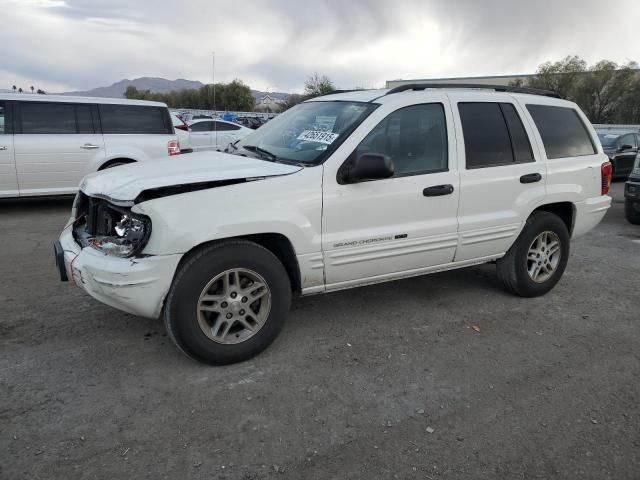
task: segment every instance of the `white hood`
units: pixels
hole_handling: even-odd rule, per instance
[[[131,202],[143,191],[156,188],[205,182],[285,175],[299,171],[302,167],[216,152],[200,152],[186,154],[117,167],[87,175],[79,187],[87,195],[104,197],[123,202]]]

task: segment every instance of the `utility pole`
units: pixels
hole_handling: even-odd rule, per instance
[[[213,109],[215,115],[216,107],[216,95],[215,74],[215,51],[212,51],[212,73],[213,93]]]

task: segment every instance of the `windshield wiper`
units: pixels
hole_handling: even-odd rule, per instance
[[[243,145],[242,148],[257,153],[262,158],[272,162],[278,162],[278,157],[274,154],[263,148],[257,146],[251,145]]]
[[[236,141],[229,144],[228,147],[233,147],[233,151],[238,150],[238,147],[235,145],[241,140],[236,140]],[[232,152],[227,152],[230,153]]]

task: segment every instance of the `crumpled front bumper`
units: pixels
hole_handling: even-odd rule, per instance
[[[104,254],[91,247],[81,248],[73,237],[71,224],[63,231],[55,247],[58,266],[62,280],[65,280],[63,273],[94,298],[112,307],[132,314],[155,319],[160,315],[165,297],[170,287],[176,268],[183,254],[159,255],[137,258],[122,258]]]

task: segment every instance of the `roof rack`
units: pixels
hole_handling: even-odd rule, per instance
[[[441,89],[477,89],[492,90],[498,92],[502,92],[519,93],[546,96],[556,98],[562,98],[556,91],[531,88],[510,86],[464,83],[417,83],[402,85],[391,89],[384,95],[388,95],[410,90]]]
[[[323,93],[312,98],[314,98],[337,94],[348,93],[358,91],[362,91],[362,89],[338,89],[340,90],[335,90],[325,93]]]

